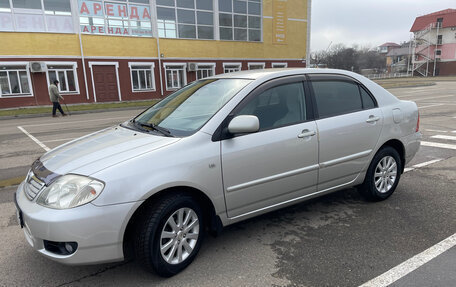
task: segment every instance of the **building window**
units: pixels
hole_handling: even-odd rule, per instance
[[[229,73],[234,72],[241,71],[241,63],[223,63],[224,73]]]
[[[28,0],[12,0],[12,4],[14,8],[25,9],[37,9],[42,10],[41,1]]]
[[[435,54],[437,55],[441,55],[441,50],[435,50]]]
[[[262,41],[262,23],[261,19],[262,9],[262,5],[261,0],[252,0],[248,1],[234,0],[218,0],[219,4],[219,25],[220,39],[223,40],[246,41]]]
[[[0,0],[0,12],[11,12],[11,9],[9,0]]]
[[[438,28],[442,28],[443,18],[438,18],[437,20],[437,24],[436,22]]]
[[[42,32],[74,33],[73,20],[71,16],[71,4],[70,0],[0,0],[0,12],[5,12],[0,15],[0,31]]]
[[[44,0],[44,6],[45,14],[50,15],[64,15],[71,16],[71,5],[69,1],[55,0]]]
[[[61,93],[79,93],[77,75],[76,71],[77,65],[76,63],[51,63],[47,62],[47,69],[48,69],[47,73],[48,87],[52,83],[57,79],[59,82],[58,88]]]
[[[79,6],[80,24],[80,28],[83,33],[96,34],[105,34],[121,36],[152,36],[152,30],[150,6],[145,4],[149,4],[149,0],[141,0],[103,1],[78,0]]]
[[[442,45],[442,43],[443,35],[438,35],[437,42],[438,45]]]
[[[215,68],[216,64],[214,63],[202,63],[197,65],[197,69],[196,74],[197,79],[200,79],[210,77],[214,75],[215,75]]]
[[[184,0],[178,0],[174,1],[170,0],[157,0],[157,21],[159,37],[168,38],[206,39],[214,39],[213,7],[212,0],[198,0],[194,1]]]
[[[28,69],[28,64],[21,65],[6,63],[0,63],[0,97],[11,96],[22,96],[31,95],[30,75]]]
[[[132,87],[133,92],[148,91],[155,91],[154,65],[154,63],[128,63],[131,71],[131,75]]]
[[[265,63],[248,63],[248,69],[251,70],[260,69],[264,69],[265,67]]]
[[[178,63],[164,63],[165,72],[166,90],[174,90],[182,88],[186,83],[186,64]]]
[[[272,64],[272,68],[287,68],[287,63],[272,63],[271,66]]]

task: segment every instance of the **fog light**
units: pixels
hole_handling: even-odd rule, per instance
[[[77,251],[78,244],[75,242],[56,242],[52,241],[44,240],[44,246],[46,251],[60,255],[70,255]]]
[[[74,248],[73,247],[70,243],[65,243],[65,248],[68,253],[71,254],[74,252]]]

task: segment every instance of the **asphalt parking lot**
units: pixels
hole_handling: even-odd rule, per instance
[[[143,271],[136,261],[101,265],[71,267],[58,264],[40,256],[26,242],[22,231],[17,224],[13,200],[14,186],[0,188],[0,286],[207,286],[361,286],[455,286],[456,279],[456,82],[438,82],[436,86],[390,89],[398,98],[415,101],[419,105],[423,140],[420,151],[407,168],[396,191],[390,199],[377,203],[366,202],[354,188],[341,191],[227,227],[218,238],[207,237],[197,258],[185,271],[170,279],[163,279]],[[72,139],[126,120],[137,114],[140,110],[127,110],[74,115],[57,119],[49,117],[8,119],[0,120],[0,182],[24,176],[32,162],[44,152]]]

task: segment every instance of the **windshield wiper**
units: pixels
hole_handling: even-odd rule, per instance
[[[154,124],[144,123],[138,122],[134,120],[133,121],[133,122],[135,125],[140,127],[144,130],[149,131],[149,130],[143,128],[145,127],[150,129],[155,130],[168,137],[173,137],[173,136],[169,130],[167,129]]]

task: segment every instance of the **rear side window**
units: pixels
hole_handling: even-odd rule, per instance
[[[370,96],[364,88],[360,87],[361,95],[363,103],[363,108],[366,109],[370,109],[375,108],[375,103],[371,96]]]
[[[322,118],[344,114],[359,111],[363,109],[359,88],[357,84],[352,82],[333,80],[319,80],[311,82],[315,96],[318,113],[320,118]]]
[[[296,82],[277,86],[264,91],[253,98],[236,114],[239,115],[254,115],[258,117],[260,124],[260,131],[298,123],[306,120],[306,113],[304,97],[304,91],[302,82]]]

